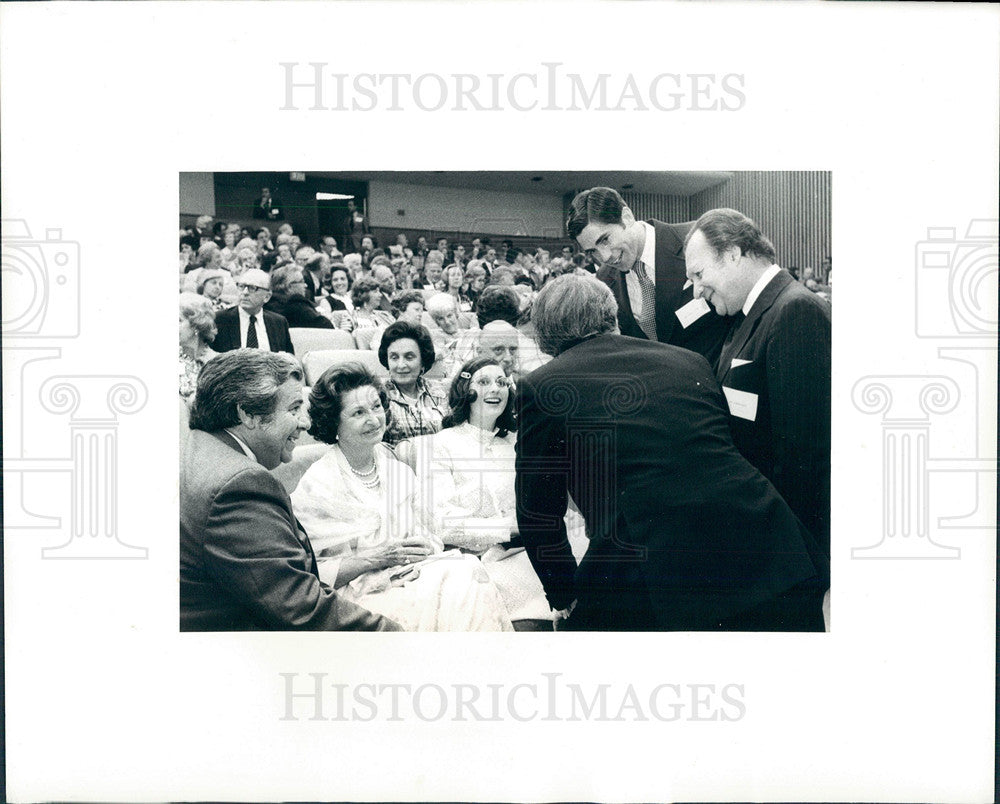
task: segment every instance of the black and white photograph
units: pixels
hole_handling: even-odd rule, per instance
[[[829,622],[831,333],[830,174],[822,172],[400,172],[373,174],[293,173],[180,174],[181,630],[403,630],[824,631]]]
[[[997,379],[1000,242],[1000,5],[971,3],[440,0],[0,2],[0,204],[2,210],[4,801],[227,801],[982,802],[996,801]]]

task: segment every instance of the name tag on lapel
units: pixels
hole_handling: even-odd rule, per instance
[[[758,401],[758,395],[753,393],[733,389],[723,385],[722,389],[728,404],[731,415],[753,422],[756,420]]]
[[[683,328],[685,329],[705,314],[710,312],[710,308],[706,301],[702,298],[696,298],[682,306],[675,313]]]
[[[744,365],[749,365],[754,361],[736,358],[733,358],[731,364],[731,369],[734,369]]]

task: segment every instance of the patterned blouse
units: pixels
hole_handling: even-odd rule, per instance
[[[393,446],[405,439],[439,432],[442,427],[442,420],[448,412],[447,394],[438,386],[420,378],[417,382],[417,397],[414,399],[404,396],[392,380],[386,380],[385,387],[389,401],[387,426],[383,441]]]
[[[181,349],[179,351],[179,388],[180,396],[190,402],[196,390],[198,377],[201,369],[207,362],[218,354],[207,346],[202,345],[196,358],[192,358]]]

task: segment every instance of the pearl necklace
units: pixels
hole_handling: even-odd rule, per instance
[[[359,480],[364,487],[368,489],[373,489],[379,486],[380,482],[380,478],[378,474],[378,468],[377,461],[373,458],[372,465],[370,469],[366,471],[360,471],[356,469],[348,464],[352,472]]]
[[[360,471],[349,465],[352,471],[356,476],[365,478],[369,477],[376,472],[377,468],[377,463],[373,457],[372,465],[370,469],[366,471]]]

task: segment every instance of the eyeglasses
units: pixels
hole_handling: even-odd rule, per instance
[[[240,292],[244,292],[265,291],[269,291],[269,288],[240,283],[237,284],[237,288]]]
[[[474,385],[480,388],[486,389],[495,384],[499,388],[509,388],[513,383],[503,375],[492,380],[486,378],[482,378],[474,382]]]

